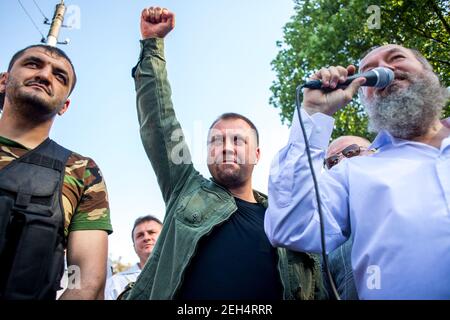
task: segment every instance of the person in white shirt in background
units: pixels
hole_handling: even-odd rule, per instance
[[[152,252],[162,228],[162,221],[151,215],[147,215],[136,219],[132,231],[132,237],[134,249],[139,258],[139,262],[123,272],[118,273],[107,279],[105,290],[105,300],[116,300],[128,284],[132,282],[135,282],[145,264]]]

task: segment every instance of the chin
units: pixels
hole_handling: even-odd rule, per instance
[[[63,105],[63,102],[59,108],[54,101],[52,102],[49,98],[45,98],[41,96],[43,95],[39,93],[22,93],[20,97],[20,100],[25,104],[33,106],[38,113],[43,114],[49,115],[53,116],[54,115],[60,110]]]
[[[235,172],[222,172],[216,177],[215,178],[221,185],[228,188],[232,188],[239,187],[243,185],[243,182],[239,172],[233,171]]]

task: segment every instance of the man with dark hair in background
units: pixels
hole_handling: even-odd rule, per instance
[[[68,98],[75,86],[77,76],[70,60],[61,49],[44,45],[33,45],[17,52],[12,58],[7,71],[0,77],[0,91],[4,96],[3,112],[0,121],[0,257],[2,262],[0,266],[0,299],[55,299],[64,267],[64,251],[66,247],[68,267],[72,268],[74,280],[63,294],[61,299],[103,299],[106,270],[108,234],[112,232],[106,187],[101,173],[94,161],[64,148],[48,137],[56,115],[62,115],[67,111],[70,102]]]
[[[131,234],[133,243],[134,250],[139,258],[139,262],[128,269],[112,276],[111,278],[107,279],[105,290],[105,300],[116,300],[119,296],[129,284],[135,282],[140,273],[151,254],[156,243],[162,228],[162,222],[157,218],[151,215],[147,215],[142,217],[137,218],[134,223]]]

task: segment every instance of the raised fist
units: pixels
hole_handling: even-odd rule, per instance
[[[143,39],[152,38],[164,38],[175,26],[175,14],[171,12],[165,8],[155,7],[151,7],[143,10],[141,14],[141,19],[140,24],[141,34]]]

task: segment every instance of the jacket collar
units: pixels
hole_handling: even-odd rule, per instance
[[[257,202],[261,204],[266,208],[268,207],[268,196],[256,190],[253,190],[253,194]],[[211,176],[210,181],[211,181],[225,191],[232,197],[234,197],[228,189],[221,185],[212,177]]]

